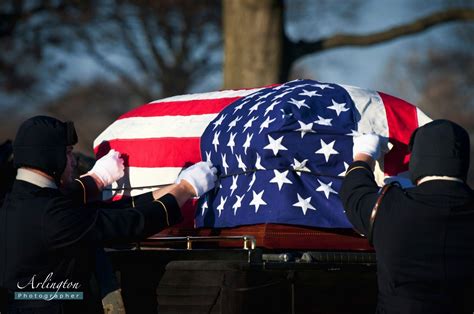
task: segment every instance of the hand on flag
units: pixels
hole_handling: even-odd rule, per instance
[[[193,188],[195,193],[194,194],[198,197],[202,195],[215,187],[215,183],[217,179],[217,168],[213,167],[211,163],[207,162],[199,162],[183,170],[178,177],[176,181],[178,184],[183,180],[187,181]]]
[[[354,157],[359,154],[364,154],[370,156],[372,159],[377,160],[383,155],[387,153],[390,149],[390,143],[388,143],[388,139],[382,137],[376,134],[369,133],[368,134],[364,134],[354,137],[354,141],[353,154]]]
[[[113,149],[108,152],[108,154],[97,160],[94,167],[87,173],[97,179],[102,183],[104,187],[109,185],[118,180],[124,176],[124,162],[119,152],[118,152]]]

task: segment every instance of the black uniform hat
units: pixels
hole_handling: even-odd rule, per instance
[[[44,116],[37,116],[27,120],[20,126],[13,144],[13,158],[15,167],[29,167],[41,170],[54,178],[58,182],[66,166],[67,159],[66,152],[67,146],[74,145],[77,143],[77,135],[74,126],[72,122],[62,122],[55,118]]]
[[[417,180],[425,176],[437,175],[442,176],[448,176],[460,178],[465,181],[469,167],[470,153],[470,143],[469,136],[466,130],[457,124],[447,120],[435,120],[415,130],[412,135],[410,140],[409,147],[411,154],[409,165],[409,171],[412,182],[416,183]]]

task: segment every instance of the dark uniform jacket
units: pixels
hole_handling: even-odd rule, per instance
[[[42,188],[24,181],[16,180],[11,191],[0,211],[0,284],[10,292],[10,304],[13,292],[32,291],[53,291],[57,289],[46,288],[47,284],[64,282],[79,283],[81,288],[58,289],[62,291],[83,291],[85,301],[90,297],[89,281],[94,270],[96,249],[105,243],[129,241],[149,236],[180,220],[182,215],[174,197],[170,193],[155,201],[150,193],[119,202],[108,204],[101,202],[89,202],[85,187],[91,184],[84,178],[73,183],[67,197],[57,189]],[[90,313],[86,307],[88,302],[72,301],[59,302],[49,301],[14,301],[15,307],[34,307],[38,309],[33,313]],[[44,282],[43,287],[32,288]],[[19,290],[18,285],[25,288]]]
[[[423,183],[416,187],[407,189],[392,187],[385,195],[378,210],[373,230],[373,241],[377,259],[378,285],[379,291],[377,313],[472,313],[474,309],[473,279],[474,267],[474,212],[473,191],[465,184],[460,182],[435,180]],[[358,161],[353,163],[347,171],[340,193],[347,216],[357,231],[367,235],[369,227],[369,219],[380,189],[375,183],[372,171],[366,163]]]

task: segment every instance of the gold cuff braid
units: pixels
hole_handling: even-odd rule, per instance
[[[153,202],[157,202],[161,204],[162,205],[165,212],[166,218],[167,227],[168,226],[170,226],[168,212],[166,207],[164,203],[161,201],[157,199],[153,200]]]
[[[346,176],[351,172],[356,169],[363,169],[367,171],[372,172],[370,171],[365,167],[361,166],[357,166],[353,168],[352,168],[345,173],[345,177]]]
[[[86,190],[84,183],[80,180],[79,179],[75,179],[75,181],[78,181],[82,187],[83,189],[83,201],[85,205],[87,203]]]

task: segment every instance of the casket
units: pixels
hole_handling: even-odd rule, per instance
[[[200,198],[186,204],[183,209],[184,222],[169,228],[150,238],[149,245],[160,245],[160,237],[219,236],[213,245],[226,246],[241,245],[222,239],[245,235],[255,237],[257,246],[268,249],[324,250],[358,251],[371,249],[364,237],[353,231],[345,215],[338,194],[344,173],[352,159],[353,136],[363,133],[375,133],[383,137],[390,152],[377,162],[376,177],[379,186],[394,179],[410,185],[407,174],[409,157],[408,142],[413,130],[429,121],[428,117],[412,104],[387,94],[355,87],[309,80],[296,80],[283,84],[253,89],[224,91],[176,96],[145,104],[122,115],[93,141],[97,159],[113,148],[125,156],[126,176],[105,191],[104,197],[114,199],[141,194],[174,182],[181,169],[201,160],[208,160],[218,168],[219,179],[216,188]]]

